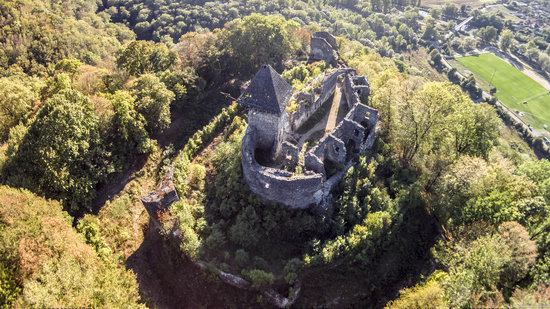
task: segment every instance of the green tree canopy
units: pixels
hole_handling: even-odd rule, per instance
[[[487,27],[480,28],[477,33],[477,34],[481,39],[481,41],[487,44],[491,43],[497,38],[498,34],[497,30],[495,27],[491,26],[485,26]]]
[[[508,29],[504,29],[506,30],[503,30],[500,36],[500,47],[503,51],[507,51],[513,46],[514,42],[514,36],[512,31]]]
[[[296,42],[294,42],[291,34],[298,28],[298,24],[291,21],[287,21],[283,18],[279,16],[266,16],[257,14],[253,14],[242,19],[229,23],[227,27],[229,31],[227,39],[228,44],[227,48],[235,63],[236,71],[245,75],[253,73],[259,66],[264,64],[279,65],[297,48]]]
[[[167,88],[158,77],[152,74],[145,74],[135,81],[131,88],[131,92],[135,99],[135,109],[145,118],[147,131],[151,134],[159,134],[169,126],[171,121],[170,106],[175,97],[174,93],[167,89]]]
[[[82,235],[77,233],[71,226],[71,218],[61,209],[61,205],[55,201],[48,201],[38,197],[27,191],[0,186],[0,250],[0,308],[10,308],[49,307],[53,305],[63,307],[123,308],[144,308],[140,303],[136,279],[131,272],[119,267],[113,257],[108,255],[101,259],[95,250],[86,244]],[[12,270],[6,274],[5,268]],[[13,286],[14,281],[18,286]],[[11,282],[12,286],[6,285]]]
[[[34,104],[38,99],[37,91],[27,85],[21,80],[17,78],[0,78],[0,143],[6,140],[8,136],[9,130],[20,122],[32,108]]]
[[[119,91],[108,97],[112,103],[115,114],[112,120],[112,131],[111,139],[115,160],[121,160],[120,164],[124,163],[124,159],[136,153],[147,153],[151,148],[151,141],[145,128],[146,122],[143,116],[135,110],[135,100],[129,92],[125,91]]]
[[[117,66],[121,69],[125,70],[130,74],[136,76],[141,74],[162,72],[172,67],[175,63],[177,58],[175,52],[171,51],[165,44],[146,41],[134,41],[121,51],[117,59]]]
[[[77,91],[71,90],[63,90],[47,101],[38,113],[35,120],[30,126],[20,145],[17,153],[13,154],[8,169],[9,182],[21,186],[38,191],[46,196],[63,200],[71,212],[76,213],[87,208],[94,196],[94,190],[96,185],[103,180],[107,172],[107,168],[104,161],[105,153],[100,136],[98,119],[94,112],[88,99]]]

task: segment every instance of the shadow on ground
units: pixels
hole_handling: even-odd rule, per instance
[[[219,280],[201,269],[181,255],[180,251],[159,234],[153,223],[149,221],[149,226],[145,232],[144,240],[138,250],[127,259],[126,266],[136,273],[142,298],[149,307],[161,309],[168,308],[254,308],[261,306],[256,302],[258,294],[237,289],[224,284]],[[262,303],[261,308],[267,308]]]

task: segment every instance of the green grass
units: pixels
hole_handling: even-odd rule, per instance
[[[487,8],[486,11],[497,14],[498,13],[502,13],[503,17],[513,22],[519,22],[521,19],[516,16],[513,12],[504,6],[502,5],[498,5]]]
[[[480,85],[485,90],[489,90],[491,84],[497,88],[496,97],[504,104],[515,112],[519,111],[524,113],[523,120],[542,132],[548,134],[543,128],[545,124],[550,126],[550,94],[548,90],[501,58],[489,53],[485,53],[478,56],[472,56],[457,58],[456,61],[460,65],[456,68],[460,71],[462,66],[474,74]]]

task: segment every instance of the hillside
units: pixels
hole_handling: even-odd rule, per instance
[[[45,200],[27,191],[1,186],[0,191],[0,268],[0,300],[3,307],[44,307],[87,306],[108,308],[130,306],[134,308],[141,307],[135,276],[130,272],[119,268],[110,252],[102,250],[101,239],[92,226],[80,226],[81,230],[86,236],[77,232],[71,225],[71,219],[58,202]]]

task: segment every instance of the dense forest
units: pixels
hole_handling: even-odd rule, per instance
[[[411,1],[405,0],[394,1],[380,0],[368,2],[355,0],[305,1],[292,1],[280,0],[271,2],[259,1],[155,1],[151,2],[135,1],[106,1],[101,9],[111,15],[114,21],[124,23],[133,29],[139,38],[167,42],[178,41],[182,35],[192,31],[196,32],[202,29],[211,29],[223,28],[227,22],[256,13],[268,15],[278,14],[303,26],[321,27],[336,34],[359,40],[377,49],[379,53],[390,56],[395,52],[416,48],[421,32],[418,12],[412,8],[418,4],[416,0]],[[402,14],[387,14],[396,9],[403,10]]]
[[[424,19],[418,14],[419,1],[290,0],[264,1],[168,1],[110,0],[98,1],[2,0],[0,10],[0,308],[23,307],[172,307],[179,302],[186,307],[270,307],[269,303],[257,293],[225,289],[211,274],[218,269],[242,276],[259,292],[271,287],[288,296],[301,287],[296,307],[462,308],[547,305],[550,298],[550,161],[538,159],[528,145],[504,124],[490,104],[474,104],[465,91],[411,61],[411,53],[422,49],[421,41],[439,36],[430,16]],[[306,63],[311,33],[323,28],[337,36],[341,60],[369,79],[371,94],[368,104],[381,111],[380,135],[370,156],[362,156],[333,193],[334,203],[327,214],[309,210],[289,210],[252,195],[242,176],[240,147],[247,124],[247,114],[232,101],[261,65],[270,64],[297,89],[327,68],[325,63]],[[172,166],[179,201],[160,217],[158,231],[139,200],[152,190]],[[170,263],[154,268],[145,255],[171,256]],[[188,265],[206,260],[206,271],[200,272]],[[457,8],[445,10],[446,14],[462,14]]]

